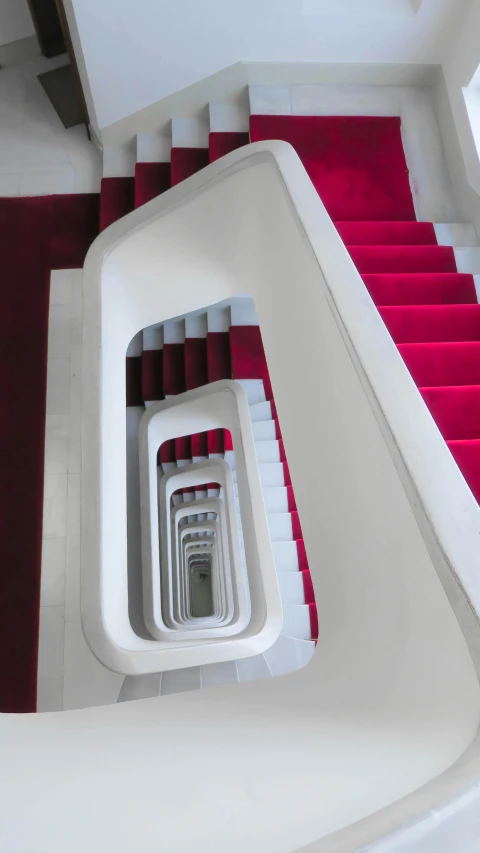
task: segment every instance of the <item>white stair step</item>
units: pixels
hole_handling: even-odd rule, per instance
[[[301,573],[297,571],[298,572],[282,573],[278,575],[278,580],[281,597],[284,605],[305,605],[305,598],[303,582],[303,577]]]
[[[298,572],[299,570],[298,555],[296,541],[282,541],[272,542],[272,546],[276,570],[278,574],[286,572]]]
[[[250,325],[259,326],[258,321],[253,300],[249,297],[240,297],[232,299],[231,305],[231,321],[233,326],[241,326]]]
[[[283,463],[279,462],[272,462],[270,463],[259,463],[258,468],[262,487],[277,487],[285,485],[285,480]],[[232,469],[232,474],[233,482],[237,484],[237,474],[235,469]]]
[[[190,338],[206,338],[207,332],[207,312],[203,313],[193,314],[185,316],[185,337]]]
[[[293,540],[292,522],[290,513],[268,513],[267,516],[270,534],[272,542],[277,541],[289,541]]]
[[[208,332],[220,332],[224,333],[228,331],[231,325],[231,316],[230,305],[218,305],[216,306],[212,306],[207,309],[207,316]]]
[[[159,696],[160,692],[162,673],[154,673],[149,675],[137,676],[125,676],[117,699],[117,703],[140,699],[151,698]]]
[[[270,400],[265,402],[257,403],[250,406],[250,416],[252,424],[257,422],[264,421],[268,421],[272,420],[272,412]]]
[[[266,401],[265,391],[262,379],[240,379],[237,380],[244,390],[246,394],[249,406]]]
[[[438,223],[433,225],[439,245],[458,247],[470,247],[479,245],[475,229],[472,223]]]
[[[284,468],[283,463],[278,462],[276,463],[260,463],[258,467],[262,486],[267,487],[285,486]]]
[[[292,115],[292,110],[290,91],[290,87],[281,85],[251,85],[249,89],[250,113],[262,115]]]
[[[238,683],[239,679],[235,661],[229,661],[210,664],[200,667],[201,673],[201,681],[202,689],[217,687],[227,684]]]
[[[480,274],[480,247],[462,247],[460,248],[454,248],[455,257],[458,273],[467,273],[476,275]]]
[[[289,509],[288,504],[288,496],[287,487],[283,486],[278,487],[264,487],[263,492],[265,506],[267,513],[288,513]]]
[[[176,320],[172,321],[164,322],[164,344],[183,344],[185,340],[185,320]]]
[[[286,636],[304,640],[310,640],[311,638],[310,610],[308,605],[303,604],[301,605],[284,605],[282,634]]]
[[[164,329],[163,324],[157,324],[147,327],[143,331],[143,350],[159,350],[163,349],[164,335]]]
[[[280,448],[279,441],[275,439],[271,440],[255,441],[255,449],[258,463],[280,463]]]
[[[138,163],[153,162],[161,163],[170,161],[170,154],[172,143],[171,136],[157,132],[151,132],[149,133],[138,133],[136,139],[136,159]]]
[[[266,420],[256,421],[252,422],[252,429],[255,442],[256,441],[261,441],[276,440],[276,427],[274,419]]]
[[[315,642],[296,639],[280,635],[277,640],[270,649],[265,652],[264,656],[269,666],[272,676],[280,676],[300,669],[309,663],[315,651]]]
[[[209,103],[209,114],[210,132],[247,132],[249,129],[249,116],[248,105],[243,103]]]
[[[113,147],[107,147],[103,149],[103,177],[134,177],[135,172],[136,154],[136,137],[121,145]]]
[[[273,487],[264,487],[262,490],[267,513],[285,513],[289,512],[288,501],[288,494],[287,487],[283,486],[277,486]],[[234,492],[238,507],[238,484],[234,481]]]
[[[240,682],[244,682],[258,680],[271,677],[270,669],[264,655],[258,655],[251,657],[236,661],[238,674]]]
[[[204,119],[188,117],[190,118],[172,118],[172,147],[204,148],[208,148],[208,143],[209,125]]]
[[[201,666],[174,670],[162,673],[162,680],[161,684],[160,695],[167,695],[201,689]]]
[[[140,331],[133,337],[128,346],[126,356],[129,357],[136,357],[141,356],[143,349],[143,333],[144,332]]]

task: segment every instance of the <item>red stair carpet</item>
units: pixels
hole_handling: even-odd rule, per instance
[[[251,116],[250,140],[285,139],[296,149],[337,228],[440,429],[475,496],[480,500],[480,344],[477,300],[473,276],[457,273],[452,249],[437,246],[432,224],[416,222],[398,118]],[[42,514],[49,269],[82,266],[85,252],[99,229],[98,196],[76,196],[0,200],[0,222],[2,226],[1,361],[2,408],[0,417],[3,463],[0,474],[3,498],[0,527],[0,711],[33,711],[35,707]],[[207,335],[207,344],[187,344],[187,364],[184,352],[144,352],[142,357],[127,359],[127,405],[138,405],[203,381],[232,376],[252,376],[251,371],[261,370],[271,399],[267,368],[252,338],[242,344],[240,331]],[[135,178],[109,178],[102,180],[100,223],[101,229],[213,161],[248,142],[247,134],[215,134],[210,134],[209,149],[172,148],[170,170],[167,164],[137,164]],[[205,455],[205,435],[191,437],[189,452]],[[223,435],[207,435],[207,448],[229,446]],[[302,538],[296,540],[301,570],[309,570]],[[291,485],[287,465],[284,461],[285,485]],[[168,451],[175,460],[175,441]],[[198,346],[199,364],[194,364]]]
[[[42,532],[47,345],[50,269],[82,267],[89,246],[98,233],[99,211],[99,195],[64,195],[38,198],[0,198],[0,231],[2,242],[0,257],[0,337],[1,344],[0,379],[2,402],[0,413],[0,445],[2,449],[0,472],[0,492],[2,496],[0,515],[0,712],[34,712],[36,707],[37,656]]]

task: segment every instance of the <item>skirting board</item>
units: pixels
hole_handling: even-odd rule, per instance
[[[148,133],[154,130],[163,133],[170,129],[169,123],[172,118],[198,114],[211,101],[247,100],[247,85],[304,84],[324,84],[413,85],[433,86],[441,66],[429,65],[375,63],[284,63],[270,62],[241,62],[230,66],[123,119],[101,129],[101,138],[104,148],[120,145],[140,133]]]

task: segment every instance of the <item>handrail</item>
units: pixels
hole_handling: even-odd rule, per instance
[[[478,690],[480,586],[477,576],[480,511],[441,438],[300,161],[288,144],[273,142],[254,145],[234,152],[111,227],[92,246],[85,269],[82,569],[105,559],[112,501],[117,528],[124,522],[115,510],[125,500],[125,489],[111,472],[125,453],[125,432],[118,428],[125,403],[123,358],[132,331],[247,291],[255,300],[319,609],[320,637],[316,654],[305,669],[278,679],[38,718],[1,718],[5,737],[20,764],[31,751],[62,746],[62,771],[69,793],[58,792],[57,808],[70,821],[81,789],[86,818],[108,786],[118,822],[107,804],[95,820],[96,839],[123,852],[129,850],[129,832],[145,832],[149,845],[162,841],[179,852],[208,842],[211,850],[224,849],[226,832],[234,849],[296,849],[311,843],[311,851],[352,851],[368,841],[373,852],[376,840],[409,821],[427,832],[452,814],[446,806],[479,778]],[[398,833],[383,849],[399,851],[410,830]],[[20,798],[28,803],[32,771]],[[85,829],[79,826],[77,843],[86,844]],[[37,772],[37,803],[44,803]],[[13,812],[15,791],[4,798]],[[82,774],[95,761],[95,774]]]

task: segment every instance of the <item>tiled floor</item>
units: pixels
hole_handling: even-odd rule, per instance
[[[47,97],[37,78],[38,74],[66,64],[66,56],[49,59],[40,56],[25,62],[0,69],[0,196],[20,196],[80,192],[98,192],[101,175],[101,161],[97,152],[88,140],[86,130],[82,125],[66,130]]]

